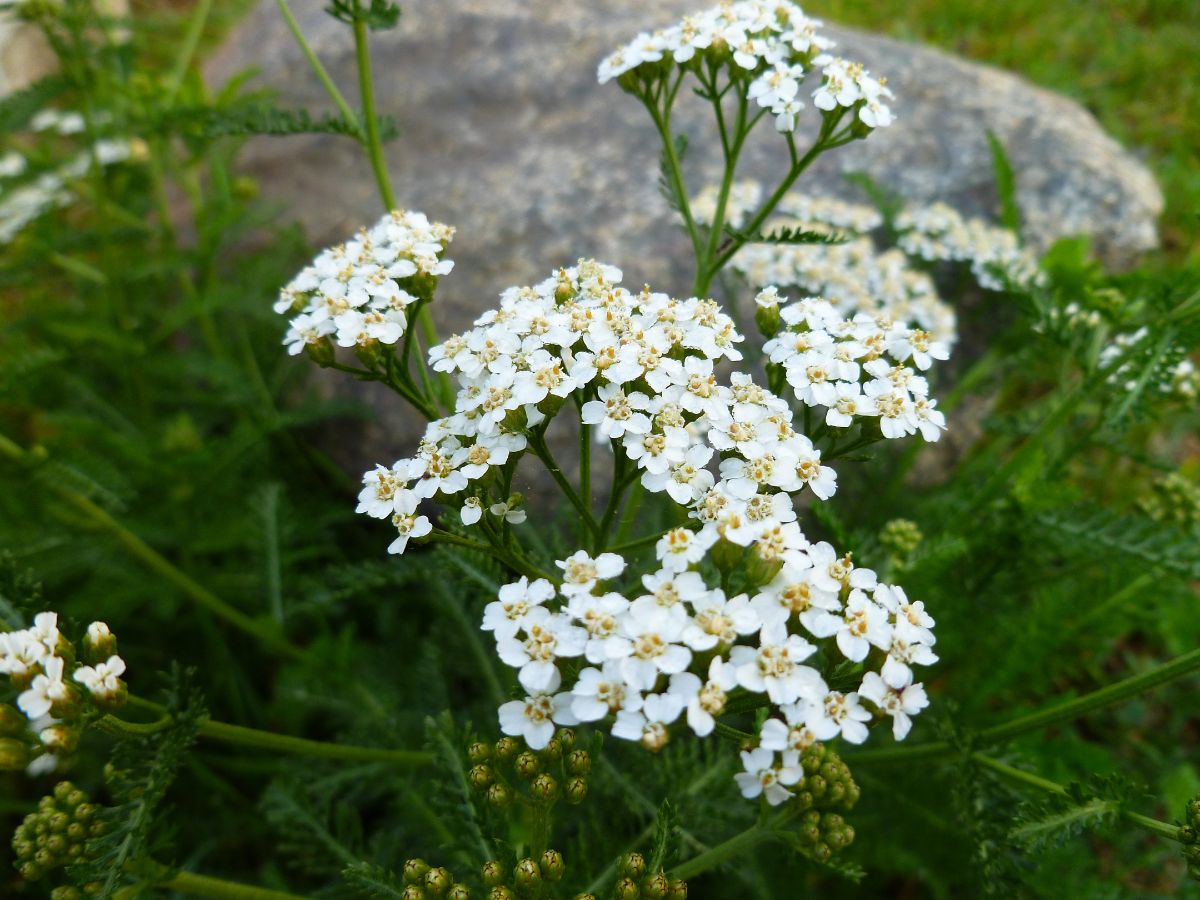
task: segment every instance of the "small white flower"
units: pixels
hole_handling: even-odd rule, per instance
[[[873,672],[867,672],[857,694],[862,698],[868,700],[893,719],[893,735],[896,740],[903,740],[911,728],[911,717],[926,707],[929,702],[922,684],[911,684],[901,689],[897,689],[887,685],[879,675]]]
[[[499,722],[501,731],[508,736],[521,737],[532,750],[544,749],[549,743],[555,732],[555,724],[567,726],[578,724],[578,720],[570,709],[571,695],[567,693],[550,693],[557,689],[557,684],[547,692],[530,694],[524,701],[512,701],[499,706]]]
[[[800,782],[804,778],[798,755],[791,751],[784,752],[777,761],[775,752],[762,747],[749,751],[742,751],[741,755],[744,771],[735,775],[735,780],[743,796],[751,800],[763,794],[771,806],[777,806],[789,799],[793,794],[787,788]]]

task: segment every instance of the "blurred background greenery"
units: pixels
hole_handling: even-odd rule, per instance
[[[866,29],[881,30],[901,39],[920,41],[969,57],[1003,67],[1083,103],[1120,142],[1145,158],[1158,177],[1167,201],[1161,230],[1166,257],[1175,261],[1200,254],[1200,4],[1194,0],[970,0],[817,0],[804,5],[810,13]]]

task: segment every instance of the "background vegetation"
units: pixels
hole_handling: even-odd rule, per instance
[[[302,236],[260,205],[235,164],[241,132],[322,127],[235,90],[216,95],[195,73],[200,51],[215,39],[189,6],[140,8],[132,44],[117,46],[89,28],[84,2],[53,26],[70,62],[62,77],[0,104],[0,130],[9,144],[47,163],[77,151],[80,143],[25,133],[31,114],[47,103],[89,111],[88,134],[137,137],[141,161],[90,172],[71,207],[40,219],[0,253],[0,549],[0,618],[14,625],[29,611],[56,607],[77,624],[103,617],[120,637],[135,693],[149,696],[177,660],[197,673],[168,677],[181,725],[158,743],[90,734],[69,777],[135,822],[126,846],[164,863],[309,896],[352,895],[341,871],[361,861],[393,869],[412,854],[470,869],[477,801],[462,784],[467,729],[494,740],[494,700],[510,689],[475,630],[482,604],[502,573],[471,557],[427,553],[390,561],[378,526],[352,514],[356,483],[328,461],[322,448],[352,437],[364,410],[330,405],[278,343],[283,323],[269,310],[275,291],[310,255]],[[883,449],[844,485],[832,512],[812,529],[894,576],[937,615],[941,660],[929,689],[935,705],[910,742],[947,742],[931,754],[847,757],[865,800],[849,817],[859,836],[845,858],[869,874],[859,884],[768,845],[693,884],[693,896],[779,896],[780,887],[846,896],[1197,896],[1176,844],[1131,827],[1122,809],[1176,822],[1200,788],[1193,679],[998,740],[987,729],[1194,651],[1200,638],[1195,592],[1200,566],[1194,495],[1160,485],[1173,472],[1196,484],[1196,409],[1160,393],[1163,361],[1195,348],[1200,275],[1194,264],[1200,189],[1196,100],[1200,11],[1189,3],[842,3],[813,6],[812,13],[892,30],[1003,64],[1084,100],[1119,137],[1149,153],[1170,199],[1166,253],[1138,272],[1110,277],[1088,262],[1084,246],[1066,241],[1047,259],[1051,285],[1038,295],[1003,297],[1012,324],[943,396],[979,425],[956,460]],[[748,825],[750,813],[726,777],[730,753],[679,740],[663,758],[606,745],[585,804],[562,821],[558,840],[580,889],[651,825],[668,797],[682,830],[671,829],[668,861],[685,859]],[[206,708],[215,721],[382,748],[432,749],[438,768],[421,774],[385,761],[324,762],[270,748],[235,748],[195,732]],[[1131,360],[1134,391],[1096,376],[1095,348],[1055,324],[1069,302],[1097,311],[1111,328],[1149,327],[1159,349]],[[0,775],[0,830],[10,832],[53,781]],[[971,755],[976,747],[1002,763],[1073,788],[1066,797],[1004,777]],[[880,534],[898,516],[916,521],[926,540],[899,556]],[[0,847],[0,895],[42,896],[44,887],[17,881]],[[136,783],[115,788],[103,765],[116,743]]]

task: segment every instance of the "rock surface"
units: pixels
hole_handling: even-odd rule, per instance
[[[444,333],[464,327],[508,285],[531,283],[581,256],[593,256],[623,267],[627,282],[684,294],[690,283],[687,243],[657,192],[658,138],[643,108],[614,84],[596,84],[597,61],[641,30],[670,24],[705,0],[664,0],[652,5],[626,0],[411,0],[397,29],[372,36],[379,110],[396,118],[403,135],[386,150],[399,202],[460,228],[449,254],[457,268],[444,280],[434,312]],[[913,201],[945,200],[967,214],[993,215],[996,202],[986,132],[997,134],[1014,165],[1029,242],[1040,249],[1064,234],[1090,233],[1102,259],[1122,266],[1154,246],[1162,196],[1149,171],[1113,141],[1079,105],[1004,72],[926,48],[828,25],[840,53],[889,78],[897,124],[821,159],[796,185],[804,191],[863,199],[840,173],[861,170]],[[342,137],[320,135],[253,139],[243,159],[271,199],[284,201],[319,246],[340,240],[382,212],[367,162],[357,145]],[[330,105],[271,1],[263,0],[210,63],[208,74],[217,84],[251,66],[261,71],[254,84],[274,89],[281,104],[325,111]],[[301,26],[333,77],[356,106],[353,42],[349,29],[322,12],[323,2],[293,2]],[[677,121],[694,136],[686,165],[692,193],[716,177],[719,148],[709,129],[709,109],[684,96]],[[786,145],[765,121],[751,140],[745,170],[758,178],[786,170]],[[398,449],[396,430],[376,458],[389,461]]]

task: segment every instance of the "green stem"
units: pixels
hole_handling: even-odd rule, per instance
[[[693,253],[698,261],[701,257],[703,244],[693,216],[674,140],[670,128],[669,108],[664,112],[660,112],[655,102],[648,96],[644,96],[643,100],[654,121],[663,144],[664,157],[667,163],[667,169],[671,188],[679,205],[679,210],[684,219],[685,224],[693,245]]]
[[[166,83],[165,103],[167,107],[172,106],[176,95],[195,57],[198,46],[213,5],[213,0],[198,0],[190,18],[179,55]]]
[[[581,517],[581,540],[587,540],[582,531],[584,527],[594,537],[599,537],[599,528],[591,511],[570,483],[553,457],[545,440],[543,431],[531,430],[528,437],[530,449],[543,463],[551,476]]]
[[[156,864],[151,864],[152,870],[149,879],[155,887],[167,889],[194,896],[212,898],[216,900],[304,900],[301,896],[203,875],[182,871],[174,871]]]
[[[580,427],[579,449],[580,455],[580,494],[587,508],[591,513],[592,507],[591,458],[592,440],[592,426],[581,422]]]
[[[357,126],[362,140],[362,128],[357,117],[322,64],[304,35],[285,0],[275,0],[283,18],[311,68],[346,122]]]
[[[90,523],[109,535],[130,555],[177,588],[199,606],[238,629],[255,638],[265,646],[281,655],[294,659],[303,657],[303,650],[290,642],[270,623],[253,619],[220,598],[179,569],[86,496],[64,485],[48,481],[51,490],[62,500],[84,516]],[[0,453],[18,462],[30,462],[30,455],[9,439],[0,434]]]
[[[610,497],[601,521],[596,531],[596,539],[595,554],[605,550],[612,526],[621,505],[621,501],[625,491],[633,481],[639,477],[639,470],[635,469],[630,475],[625,474],[627,459],[624,454],[624,449],[615,441],[613,450],[614,458],[614,467],[611,492]]]
[[[419,767],[432,764],[434,758],[432,754],[420,751],[400,750],[335,743],[288,736],[204,718],[200,720],[197,731],[200,735],[219,742],[308,757],[363,762],[384,762],[407,767]],[[134,723],[106,714],[96,725],[107,732],[141,736],[152,734],[169,727],[171,721],[165,717],[153,723]],[[167,710],[160,705],[140,698],[131,697],[129,704],[165,715]]]
[[[833,147],[835,142],[829,140],[829,134],[836,125],[838,118],[826,119],[816,140],[804,156],[793,165],[788,173],[741,233],[747,235],[753,235],[773,211],[786,193],[800,176],[822,152]],[[725,244],[718,254],[716,259],[696,281],[697,295],[702,296],[707,292],[712,280],[745,243],[744,239],[733,237]]]
[[[1095,691],[978,732],[972,742],[977,746],[994,745],[1059,722],[1071,720],[1097,710],[1132,698],[1165,684],[1200,670],[1200,648],[1146,672],[1131,676]],[[853,754],[851,758],[854,763],[897,762],[952,756],[959,751],[948,741],[936,741],[913,746]]]
[[[729,839],[694,857],[673,869],[670,873],[671,878],[685,881],[746,852],[761,843],[775,838],[778,829],[798,813],[793,810],[789,810],[767,822],[757,823]]]
[[[357,68],[365,132],[365,145],[380,194],[386,209],[390,211],[397,208],[386,167],[377,119],[369,54],[368,35],[366,19],[359,15],[355,15],[353,26]]]
[[[538,568],[531,563],[497,544],[486,544],[440,529],[434,528],[429,537],[430,540],[460,546],[492,556],[512,570],[531,578],[542,578],[555,582],[554,577]]]
[[[1009,779],[1058,795],[1068,795],[1068,791],[1064,786],[1036,774],[1024,771],[1008,765],[984,754],[973,753],[971,759],[982,766]],[[1118,806],[1115,811],[1127,820],[1160,836],[1176,841],[1180,840],[1180,828],[1165,822],[1123,809]]]

